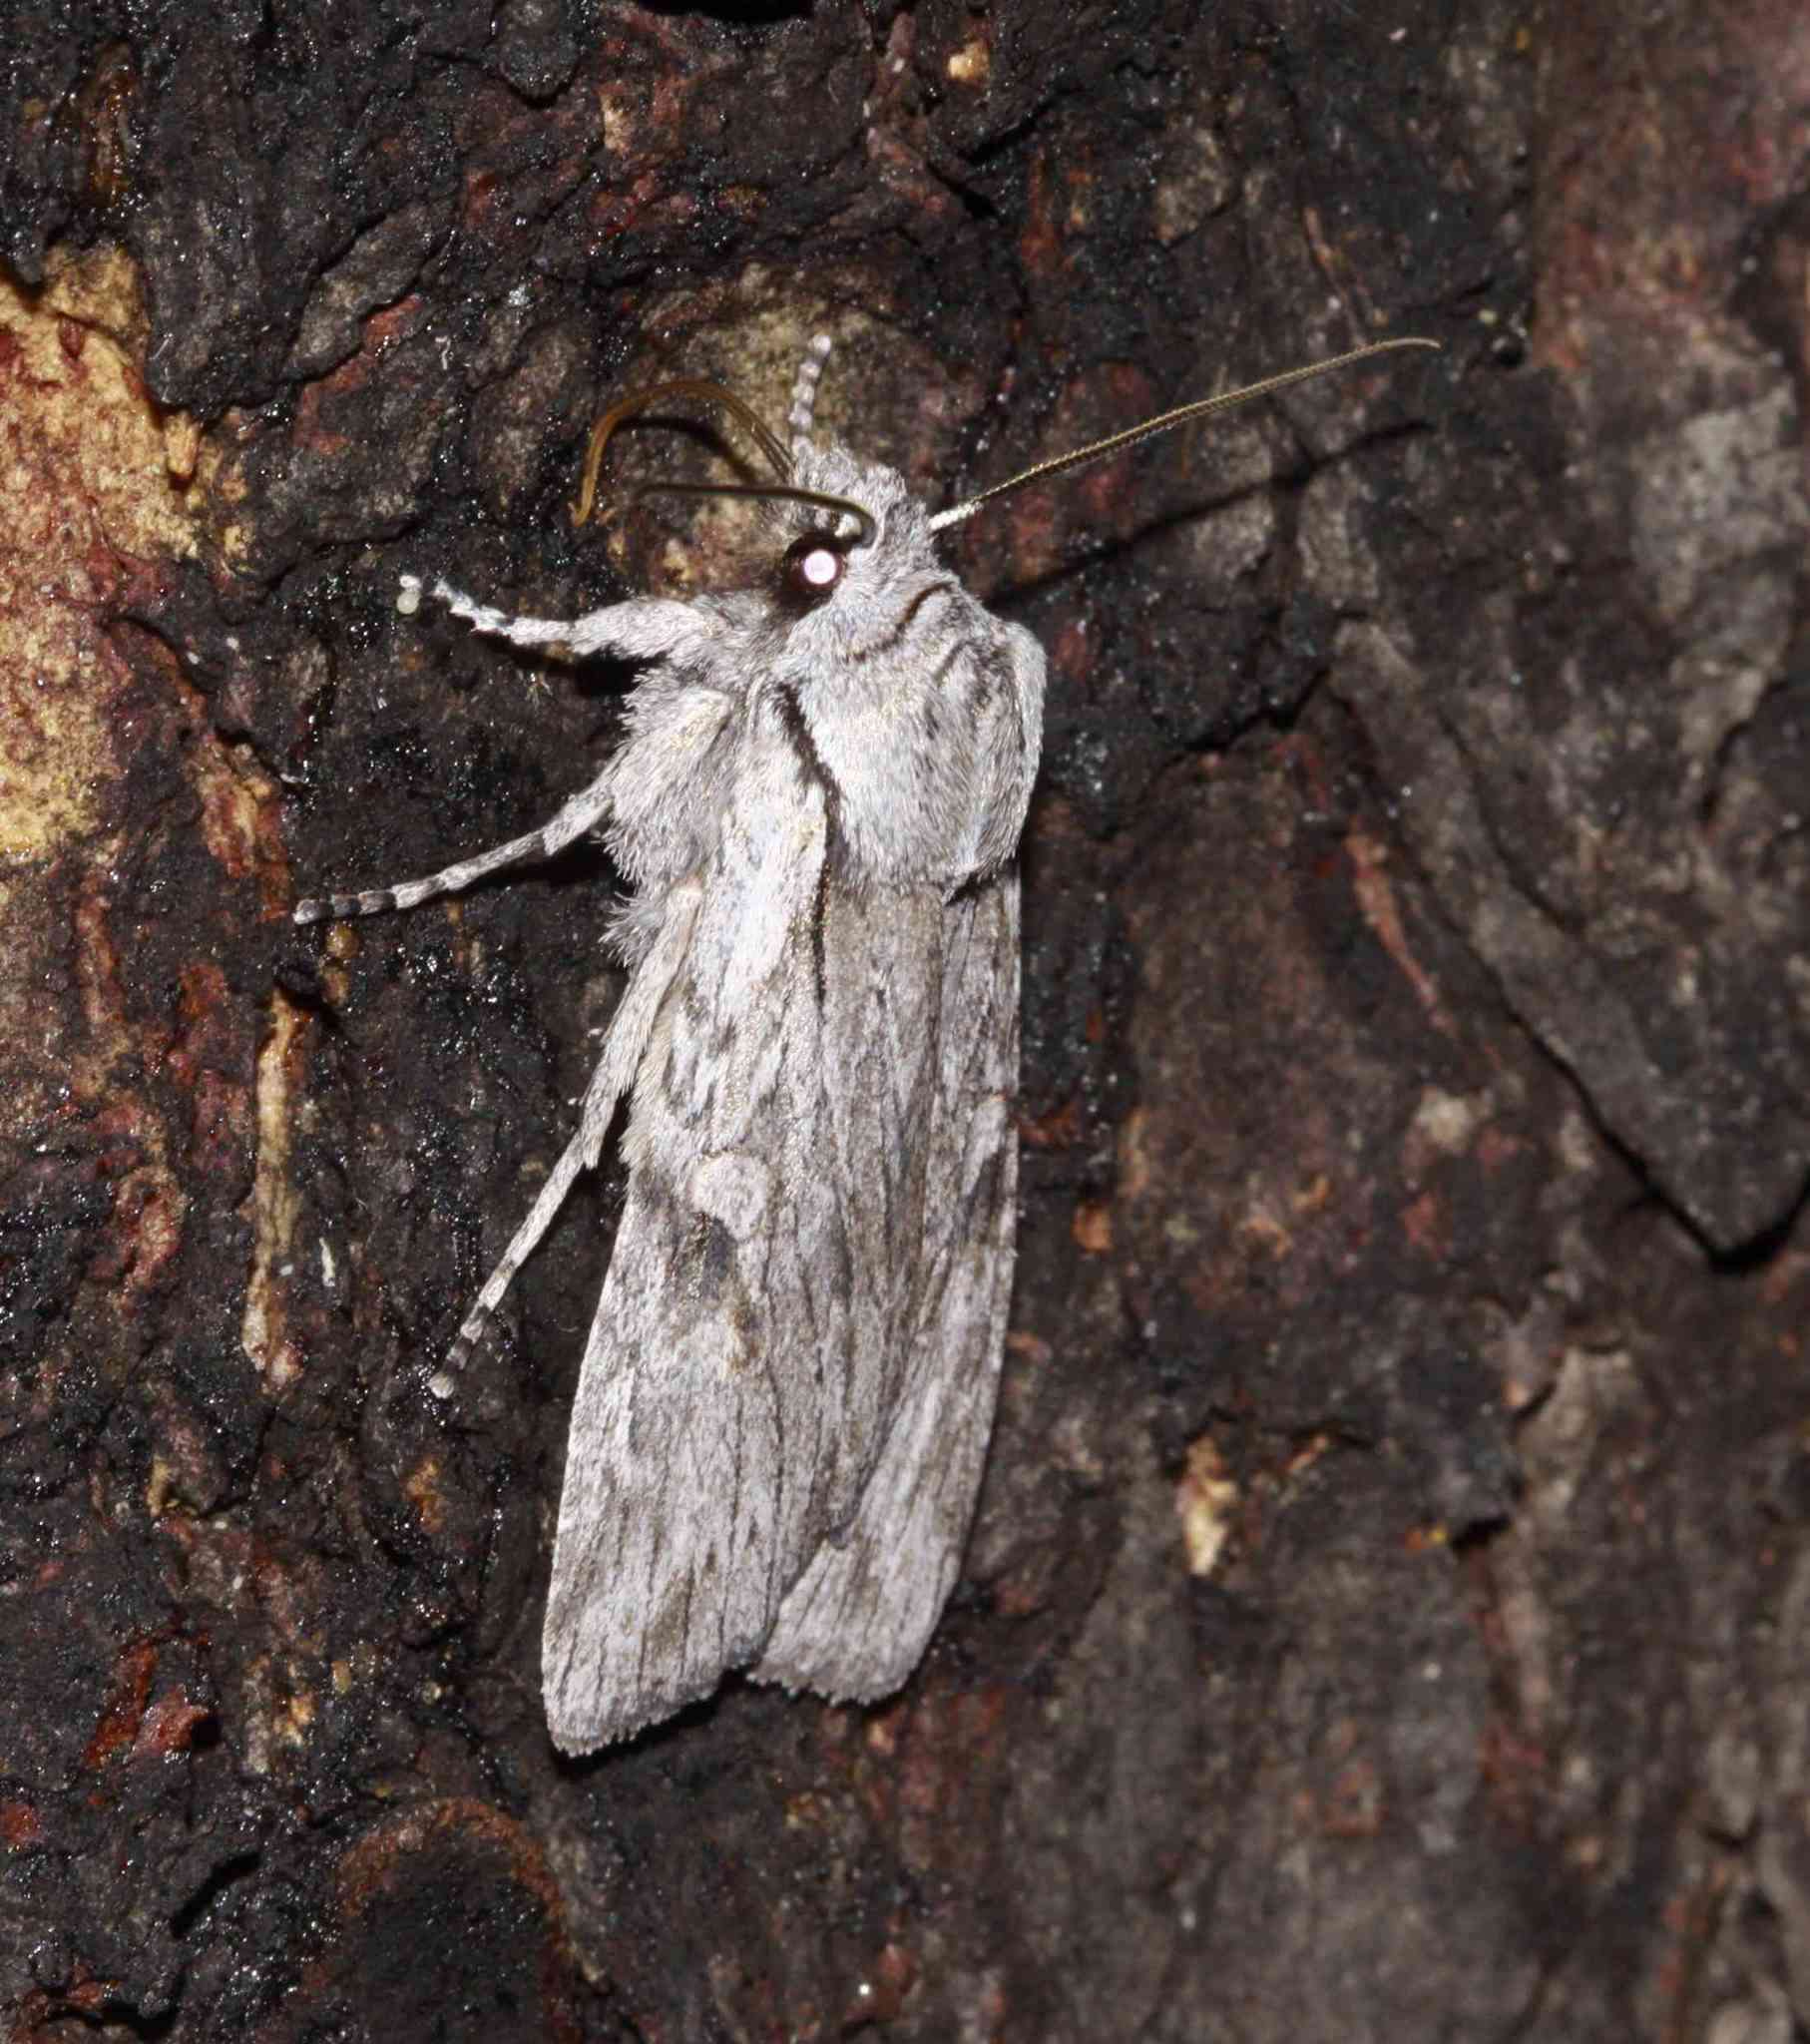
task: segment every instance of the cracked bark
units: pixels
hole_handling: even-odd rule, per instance
[[[1810,1172],[1802,394],[1810,241],[1801,9],[1609,13],[1134,4],[681,9],[567,3],[221,12],[10,0],[0,27],[0,429],[12,516],[0,542],[0,2004],[12,2035],[750,2038],[872,2029],[905,2039],[1778,2038],[1810,2023],[1803,1187]],[[746,528],[664,499],[576,535],[565,510],[596,410],[654,375],[713,373],[771,413],[811,333],[835,335],[824,416],[939,499],[1209,387],[1388,331],[1434,331],[1447,354],[1309,390],[998,508],[951,551],[970,584],[1041,634],[1053,664],[1047,768],[1026,840],[1025,1197],[1008,1384],[964,1587],[905,1695],[866,1714],[739,1688],[617,1754],[560,1765],[540,1721],[535,1648],[567,1407],[617,1187],[579,1196],[450,1419],[418,1387],[561,1140],[618,985],[598,945],[616,883],[597,855],[327,942],[288,929],[295,894],[424,870],[542,819],[609,745],[620,678],[536,670],[392,607],[403,568],[545,612],[735,579]],[[697,438],[638,431],[621,472],[700,473]]]

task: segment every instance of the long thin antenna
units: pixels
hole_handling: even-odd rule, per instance
[[[590,439],[578,498],[572,508],[574,525],[584,525],[592,514],[603,457],[612,435],[623,422],[672,397],[687,398],[719,408],[746,427],[777,476],[788,485],[793,473],[792,459],[782,443],[753,409],[724,385],[705,379],[684,378],[664,382],[630,394],[604,414],[595,424]]]
[[[1283,372],[1235,390],[1191,402],[1069,453],[1036,464],[1017,475],[933,516],[928,524],[933,533],[963,523],[1003,494],[1100,460],[1177,426],[1319,376],[1327,374],[1385,353],[1408,348],[1439,349],[1440,343],[1428,337],[1398,337],[1351,350],[1331,358]]]

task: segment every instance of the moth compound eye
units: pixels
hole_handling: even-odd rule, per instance
[[[823,534],[809,534],[793,543],[783,558],[783,575],[786,592],[794,601],[807,605],[820,602],[834,591],[845,572],[845,556],[838,546]]]

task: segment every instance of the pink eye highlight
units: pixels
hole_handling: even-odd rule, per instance
[[[810,604],[826,598],[840,582],[846,566],[845,556],[840,548],[819,533],[798,539],[785,553],[783,573],[788,592],[795,600]]]

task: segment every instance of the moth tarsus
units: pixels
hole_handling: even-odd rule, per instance
[[[1019,942],[1018,845],[1040,753],[1046,663],[1032,635],[984,610],[937,557],[935,537],[1004,494],[1261,392],[1419,341],[1388,341],[1178,410],[1034,468],[932,517],[893,470],[812,438],[815,396],[830,342],[818,337],[799,366],[782,442],[722,386],[688,380],[629,396],[598,423],[575,515],[588,516],[610,436],[621,420],[674,393],[711,404],[748,424],[776,479],[731,493],[770,498],[781,570],[767,587],[680,601],[634,599],[569,622],[511,616],[436,580],[430,594],[476,630],[521,647],[642,662],[620,750],[544,826],[419,880],[299,902],[298,923],[413,906],[599,830],[633,891],[610,938],[630,974],[571,1139],[428,1387],[447,1397],[503,1294],[627,1101],[628,1191],[575,1399],[542,1646],[547,1715],[555,1742],[577,1753],[625,1736],[713,1691],[726,1670],[857,1702],[886,1696],[916,1667],[958,1574],[991,1427],[1007,1319],[1014,1242]],[[424,584],[407,576],[397,608],[416,610]]]

